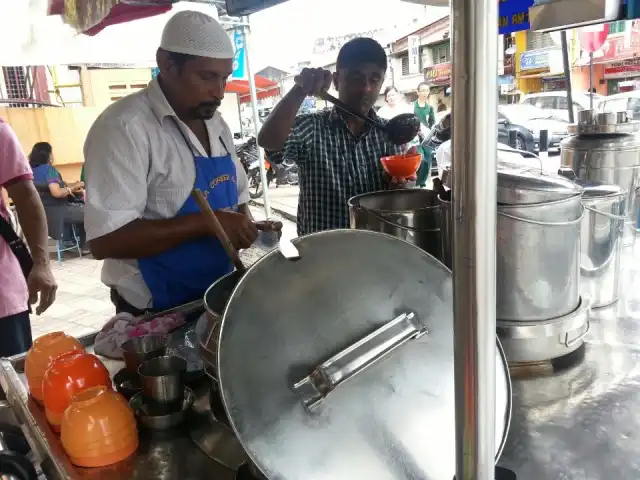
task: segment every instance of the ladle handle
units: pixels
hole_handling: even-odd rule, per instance
[[[293,389],[299,395],[304,406],[308,409],[312,409],[322,402],[326,396],[340,385],[376,362],[386,356],[409,340],[418,338],[428,332],[427,328],[420,322],[414,313],[404,313],[397,317],[316,367],[311,374],[294,384]]]
[[[324,93],[320,94],[320,98],[329,102],[333,104],[342,111],[360,119],[371,125],[384,131],[387,131],[386,127],[380,123],[366,116],[354,111],[344,102],[328,93]]]
[[[243,273],[247,270],[240,259],[237,251],[230,241],[224,230],[207,200],[201,190],[195,188],[192,192],[193,196],[212,231],[221,243],[225,251],[231,260],[234,266],[238,272]]]

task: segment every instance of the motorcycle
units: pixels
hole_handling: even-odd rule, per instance
[[[236,147],[236,152],[245,170],[249,181],[250,197],[254,199],[262,196],[263,191],[261,178],[257,144],[255,137],[250,137],[248,141]],[[268,188],[275,179],[276,184],[276,188],[282,185],[298,185],[298,167],[294,162],[286,161],[281,161],[282,156],[282,152],[265,152],[264,162]],[[270,158],[275,161],[269,161]]]

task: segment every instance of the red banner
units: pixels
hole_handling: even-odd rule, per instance
[[[425,82],[430,85],[449,85],[451,82],[451,63],[443,63],[424,68],[424,74]]]
[[[626,60],[612,63],[604,68],[604,73],[603,77],[606,79],[634,78],[640,76],[640,58],[633,58],[635,59]]]

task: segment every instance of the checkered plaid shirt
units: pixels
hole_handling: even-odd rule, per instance
[[[357,138],[352,134],[343,118],[336,108],[315,113],[298,115],[285,145],[284,159],[297,162],[299,169],[299,181],[300,189],[297,218],[297,226],[298,236],[331,229],[349,228],[348,200],[355,195],[387,189],[388,185],[379,158],[401,152],[399,148],[390,143],[383,132],[378,129],[366,126],[364,132]],[[386,122],[372,112],[370,116],[383,123]]]

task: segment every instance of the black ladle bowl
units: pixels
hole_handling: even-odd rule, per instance
[[[409,113],[401,114],[391,119],[385,125],[369,117],[354,111],[347,104],[327,93],[323,93],[320,98],[332,103],[338,108],[348,114],[358,118],[375,127],[385,132],[392,143],[396,145],[403,145],[412,141],[417,135],[420,130],[420,122],[416,115]]]

